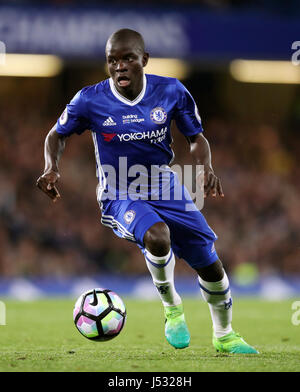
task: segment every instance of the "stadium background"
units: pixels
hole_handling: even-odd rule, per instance
[[[269,60],[285,60],[299,76],[300,65],[292,65],[292,43],[300,39],[299,33],[300,7],[296,1],[164,1],[129,2],[127,7],[116,1],[92,3],[83,7],[74,1],[50,1],[43,4],[37,2],[13,1],[0,5],[0,40],[5,43],[7,53],[46,54],[57,55],[60,62],[56,75],[49,77],[0,76],[0,295],[28,299],[43,295],[72,295],[94,286],[107,286],[122,294],[133,294],[151,298],[156,295],[142,256],[136,245],[119,239],[107,228],[100,224],[100,214],[95,195],[96,182],[93,144],[89,132],[70,139],[60,165],[61,177],[59,187],[62,197],[55,205],[34,186],[43,169],[43,144],[46,135],[74,94],[85,85],[95,83],[107,77],[105,71],[104,44],[109,35],[118,28],[131,27],[143,33],[151,57],[179,59],[179,77],[195,98],[202,118],[206,136],[211,144],[214,168],[222,180],[225,196],[224,200],[206,199],[203,212],[210,225],[218,235],[217,250],[230,276],[235,294],[252,294],[276,299],[299,295],[300,291],[300,204],[299,162],[300,158],[300,87],[296,82],[253,83],[238,81],[230,66],[235,59]],[[176,281],[179,292],[189,294],[199,293],[193,271],[181,259],[176,266]],[[183,137],[173,129],[176,163],[189,163],[188,147]],[[173,64],[158,63],[159,71],[170,75]],[[19,64],[25,71],[25,60],[19,60]]]

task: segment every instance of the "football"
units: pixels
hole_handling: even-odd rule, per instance
[[[114,292],[108,289],[96,288],[82,294],[76,301],[73,313],[73,319],[76,327],[83,336],[91,340],[98,341],[106,341],[118,336],[124,326],[126,319],[126,308],[121,298]]]

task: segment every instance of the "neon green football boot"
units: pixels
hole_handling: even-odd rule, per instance
[[[188,347],[190,342],[190,336],[185,319],[183,311],[183,305],[181,304],[176,306],[167,306],[163,309],[165,309],[165,318],[166,316],[165,325],[165,335],[168,342],[174,347],[178,349],[182,349]]]
[[[237,333],[233,331],[231,331],[231,332],[224,336],[220,338],[215,338],[217,337],[213,336],[213,344],[216,350],[217,351],[222,353],[245,354],[259,354],[259,352],[251,346],[245,342],[243,338]]]

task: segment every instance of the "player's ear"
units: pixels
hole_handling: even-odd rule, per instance
[[[147,53],[145,52],[143,56],[143,66],[144,68],[147,64],[149,59],[149,53]]]

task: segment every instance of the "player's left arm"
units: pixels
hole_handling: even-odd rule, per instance
[[[220,178],[217,177],[214,172],[211,161],[211,153],[210,146],[208,140],[204,137],[202,133],[198,133],[198,134],[186,137],[190,145],[190,152],[194,159],[196,165],[202,165],[204,168],[204,172],[199,172],[196,177],[196,181],[201,185],[201,177],[202,179],[204,174],[204,197],[210,196],[210,194],[214,197],[218,196],[224,197],[223,191]]]
[[[216,198],[217,195],[224,196],[220,179],[214,174],[214,172],[211,161],[211,152],[209,143],[203,135],[203,130],[201,120],[197,106],[191,94],[183,85],[180,81],[176,80],[175,87],[175,94],[177,98],[176,110],[174,116],[175,121],[179,130],[187,139],[190,145],[190,151],[196,165],[203,165],[204,169],[204,173],[202,172],[197,173],[196,181],[200,186],[204,185],[204,197],[211,195]],[[201,183],[204,179],[204,184]]]

